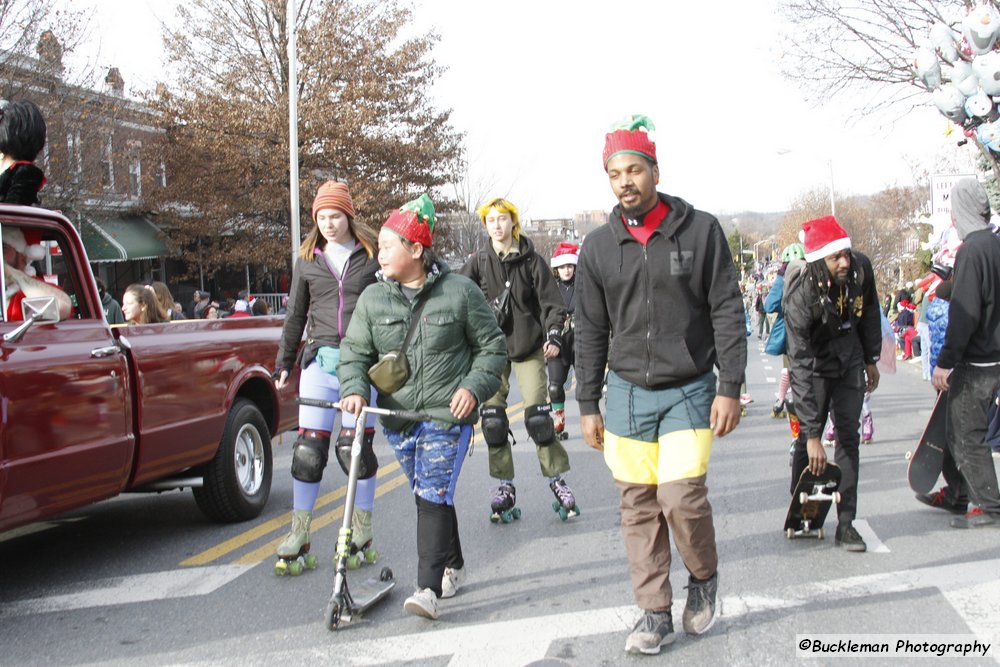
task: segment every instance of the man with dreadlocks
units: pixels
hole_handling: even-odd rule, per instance
[[[863,552],[867,546],[852,524],[856,516],[859,457],[859,420],[865,392],[875,391],[879,380],[877,366],[881,345],[880,307],[871,262],[865,255],[852,250],[849,236],[832,215],[802,224],[805,263],[793,262],[786,271],[783,301],[791,382],[801,429],[794,446],[791,486],[793,490],[807,465],[814,474],[822,474],[828,463],[820,440],[828,414],[832,412],[836,429],[836,462],[842,472],[835,544],[849,551]]]

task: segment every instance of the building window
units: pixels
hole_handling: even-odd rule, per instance
[[[67,133],[67,144],[68,158],[73,183],[79,183],[82,172],[82,151],[80,133],[78,129]]]
[[[109,190],[114,189],[114,176],[113,153],[113,147],[112,138],[109,134],[101,160],[101,184],[104,189]]]
[[[134,198],[141,198],[142,194],[141,161],[140,157],[141,149],[141,142],[135,141],[129,142],[128,153],[128,164],[130,195]]]
[[[167,181],[165,161],[161,160],[158,165],[156,172],[155,177],[156,184],[160,187],[166,187]]]

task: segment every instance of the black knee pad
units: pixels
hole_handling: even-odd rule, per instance
[[[489,447],[498,447],[506,445],[508,442],[509,424],[507,416],[504,408],[492,406],[482,407],[480,412],[481,416],[481,428],[484,439]]]
[[[304,482],[312,483],[321,481],[324,470],[327,462],[330,443],[330,433],[323,431],[301,430],[293,449],[293,457],[291,467],[291,472],[294,479]]]
[[[548,390],[550,401],[553,403],[565,403],[565,391],[561,383],[550,382],[548,386]]]
[[[374,428],[365,429],[363,436],[358,479],[369,479],[377,473],[378,461],[373,449],[373,445],[375,434]],[[339,434],[335,450],[338,461],[345,474],[349,474],[351,458],[351,449],[356,432],[356,428],[342,428]]]
[[[556,436],[553,421],[551,415],[552,408],[548,404],[528,406],[525,411],[525,427],[530,438],[538,445],[549,445],[555,440]]]

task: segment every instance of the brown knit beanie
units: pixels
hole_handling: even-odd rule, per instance
[[[355,212],[352,199],[347,184],[334,181],[327,181],[320,186],[318,190],[312,206],[312,218],[315,223],[318,210],[326,208],[333,208],[343,212],[353,219],[355,216]]]

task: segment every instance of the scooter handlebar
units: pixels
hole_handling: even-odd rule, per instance
[[[401,410],[385,409],[372,406],[366,406],[361,412],[394,417],[417,422],[430,421],[434,418],[427,414],[408,410]],[[320,399],[298,397],[297,402],[301,405],[326,409],[341,409],[338,402],[331,401]]]

